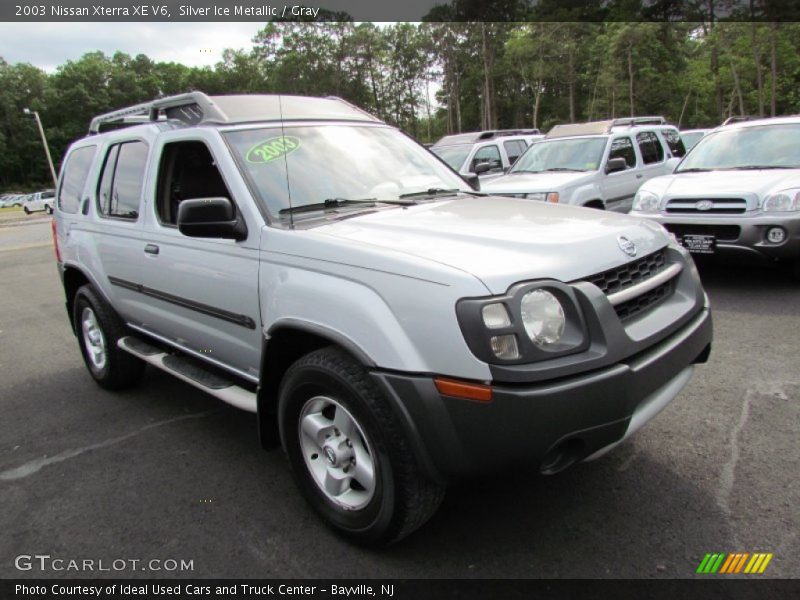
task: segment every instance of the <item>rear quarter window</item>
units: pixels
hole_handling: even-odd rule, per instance
[[[96,146],[92,145],[75,149],[68,156],[64,168],[58,195],[58,210],[68,213],[77,213],[80,206],[81,197],[96,151]]]
[[[668,129],[660,131],[673,157],[681,157],[685,155],[686,149],[679,133],[677,130]]]

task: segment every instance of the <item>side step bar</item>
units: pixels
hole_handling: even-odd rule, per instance
[[[138,338],[131,336],[125,336],[118,341],[119,348],[160,369],[235,407],[253,413],[257,412],[256,394],[236,385],[232,382],[203,368],[199,361],[181,356],[169,354],[154,346]]]

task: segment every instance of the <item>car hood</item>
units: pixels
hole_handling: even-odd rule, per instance
[[[481,184],[481,191],[498,194],[509,193],[540,192],[558,191],[568,186],[579,183],[583,180],[591,180],[593,172],[544,172],[542,173],[511,173]]]
[[[634,259],[621,250],[618,236],[624,236],[636,245],[638,258],[664,247],[669,241],[663,228],[647,220],[589,209],[489,196],[438,201],[405,208],[389,209],[332,223],[315,229],[318,233],[440,263],[473,275],[481,280],[492,293],[503,293],[513,284],[524,280],[546,278],[572,281],[619,266]]]
[[[730,170],[677,174],[652,179],[645,184],[644,188],[663,197],[697,197],[701,195],[728,196],[726,195],[757,194],[761,199],[770,192],[792,187],[800,187],[800,169],[765,169],[740,171]]]

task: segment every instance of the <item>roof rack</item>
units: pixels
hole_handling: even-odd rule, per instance
[[[612,121],[612,126],[633,126],[638,125],[661,124],[667,124],[666,119],[662,116],[646,116],[642,117],[617,118]]]
[[[265,121],[298,121],[302,120],[361,121],[381,122],[376,117],[348,102],[336,97],[325,98],[267,94],[209,96],[198,91],[171,96],[132,106],[98,116],[92,119],[89,130],[89,135],[98,134],[102,125],[114,123],[151,122],[162,120],[176,121],[188,126],[203,124],[235,124]]]
[[[503,136],[522,135],[538,135],[541,133],[539,129],[535,128],[529,129],[516,129],[490,130],[481,132],[478,136],[480,140]]]
[[[216,120],[227,121],[226,117],[216,107],[213,101],[205,93],[195,91],[187,93],[162,98],[107,113],[94,117],[90,124],[89,131],[90,135],[99,133],[101,126],[105,124],[118,123],[131,123],[147,121],[159,121],[163,110],[165,118],[176,118],[181,121],[195,124],[201,121]],[[146,119],[140,118],[147,115]],[[131,118],[140,117],[136,120]]]

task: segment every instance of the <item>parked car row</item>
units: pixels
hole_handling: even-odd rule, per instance
[[[800,129],[800,117],[761,119],[734,116],[715,129],[694,129],[680,132],[661,117],[641,117],[555,126],[543,139],[536,140],[504,173],[480,182],[480,190],[492,195],[626,212],[662,223],[690,253],[707,255],[721,253],[789,264],[800,279]],[[472,178],[483,169],[471,167]],[[461,134],[467,140],[482,134]]]
[[[0,208],[13,207],[21,207],[26,214],[37,212],[45,212],[52,215],[54,208],[55,190],[51,189],[29,194],[11,194],[0,197]]]
[[[0,197],[0,208],[17,207],[21,207],[24,197],[25,199],[26,194],[5,194]]]

